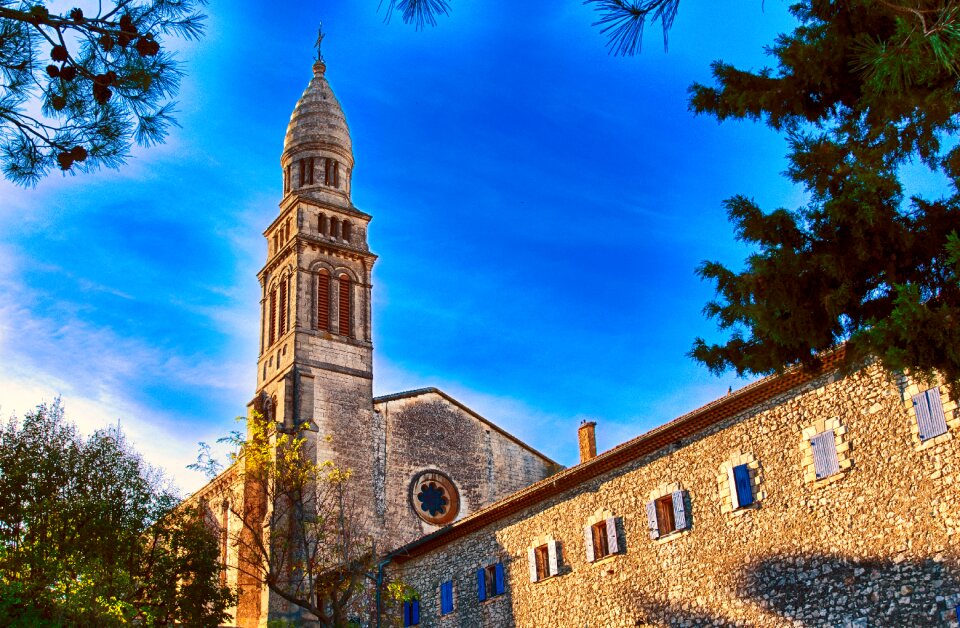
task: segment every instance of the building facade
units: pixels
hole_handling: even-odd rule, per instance
[[[392,570],[418,593],[416,626],[786,626],[956,626],[956,608],[960,600],[960,417],[946,387],[892,376],[874,363],[847,375],[831,369],[842,357],[834,354],[823,373],[794,371],[758,382],[613,449],[521,491],[393,554]]]

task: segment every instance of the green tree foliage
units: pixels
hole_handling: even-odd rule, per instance
[[[404,587],[397,582],[379,581],[376,576],[378,553],[390,548],[378,548],[369,532],[371,524],[362,514],[367,511],[358,500],[351,470],[317,458],[317,434],[306,425],[298,429],[285,429],[260,412],[253,412],[247,420],[246,436],[238,432],[219,440],[235,447],[230,467],[213,481],[214,489],[203,493],[209,503],[227,503],[231,520],[239,525],[229,525],[230,568],[238,570],[239,580],[255,587],[265,587],[321,626],[340,627],[362,619],[361,625],[375,625],[377,599],[381,599],[380,626],[396,625]],[[211,459],[209,447],[201,442],[198,461],[189,468],[206,472],[212,478],[222,467]],[[382,584],[382,596],[376,596],[376,584]]]
[[[88,12],[79,7],[63,13],[51,12],[45,0],[0,0],[0,159],[5,177],[20,185],[33,185],[52,169],[88,171],[102,166],[117,167],[122,164],[133,142],[146,146],[162,142],[173,120],[172,113],[182,71],[174,55],[163,49],[163,39],[168,36],[192,39],[201,36],[204,16],[196,9],[207,0],[117,0],[92,4]]]
[[[790,365],[815,363],[819,354],[845,341],[849,364],[877,355],[889,369],[929,375],[934,368],[955,385],[960,381],[960,262],[958,177],[960,173],[958,66],[960,59],[960,9],[954,2],[897,2],[805,0],[790,7],[800,23],[792,33],[780,35],[770,50],[779,67],[749,72],[718,61],[712,67],[717,86],[692,85],[691,109],[718,119],[758,119],[785,135],[789,143],[788,177],[807,191],[809,202],[799,208],[764,211],[745,195],[725,201],[736,235],[754,251],[739,272],[716,262],[704,262],[698,274],[716,284],[717,297],[704,311],[731,335],[720,345],[696,339],[691,355],[715,372],[767,374]],[[947,181],[939,198],[906,197],[902,168],[912,163],[924,164]]]
[[[178,499],[163,487],[162,478],[131,451],[118,430],[100,431],[85,439],[65,418],[58,402],[51,406],[42,405],[22,419],[0,423],[0,624],[17,626],[52,625],[108,626],[135,623],[143,625],[215,625],[226,618],[223,612],[233,601],[232,593],[219,584],[220,565],[217,539],[197,510],[175,509]]]

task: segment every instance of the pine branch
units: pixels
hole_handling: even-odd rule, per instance
[[[425,25],[436,26],[436,18],[441,15],[448,15],[450,10],[448,0],[388,0],[385,21],[389,22],[395,10],[400,12],[403,22],[407,24],[413,23],[417,30],[422,30]],[[383,4],[384,0],[381,0],[378,10]]]
[[[619,56],[632,56],[640,52],[645,25],[648,20],[652,23],[659,20],[662,26],[665,51],[668,47],[668,32],[672,26],[679,7],[679,0],[585,0],[584,4],[593,6],[601,17],[592,25],[601,27],[601,33],[608,36],[607,46],[610,53]]]

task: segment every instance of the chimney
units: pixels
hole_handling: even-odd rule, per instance
[[[596,446],[595,428],[596,423],[592,421],[588,421],[584,420],[581,424],[578,431],[578,435],[580,454],[580,463],[585,462],[595,457],[597,453]]]

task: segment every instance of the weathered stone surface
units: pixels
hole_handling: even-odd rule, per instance
[[[909,407],[910,395],[924,386],[904,387],[875,365],[843,378],[831,374],[740,414],[681,444],[646,456],[397,566],[397,572],[420,592],[424,626],[634,626],[638,625],[849,626],[956,625],[953,608],[960,600],[960,549],[954,537],[959,524],[960,493],[956,489],[957,439],[922,445],[913,438],[916,420]],[[807,481],[804,476],[805,454],[798,446],[804,430],[819,421],[835,421],[843,427],[849,463],[831,482]],[[654,541],[649,538],[644,504],[671,482],[686,490],[691,528]],[[597,509],[607,510],[623,524],[624,553],[593,563],[586,562],[584,526],[596,520]],[[734,462],[754,465],[757,492],[764,495],[754,506],[734,511],[720,469]],[[563,568],[558,576],[531,583],[526,555],[533,541],[547,536],[562,541]],[[508,578],[505,595],[478,603],[476,569],[503,560]],[[439,617],[439,583],[454,579],[455,612]]]

